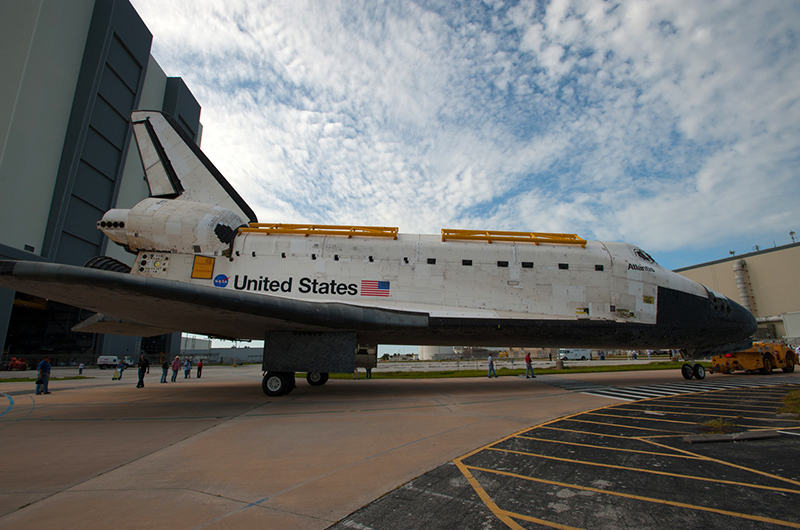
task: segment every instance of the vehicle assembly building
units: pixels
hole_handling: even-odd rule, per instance
[[[150,54],[152,35],[128,0],[78,0],[62,2],[39,0],[20,0],[0,3],[2,70],[0,85],[0,219],[0,258],[60,263],[82,266],[94,257],[106,255],[130,265],[135,257],[113,244],[94,227],[106,211],[113,207],[128,208],[150,195],[137,150],[133,144],[129,117],[135,109],[160,109],[175,117],[188,135],[200,143],[200,106],[181,78],[167,76]],[[70,329],[92,313],[50,301],[0,289],[0,353],[28,359],[29,365],[48,353],[56,364],[93,361],[97,356],[112,351],[119,355],[137,355],[139,351],[179,351],[180,333],[144,340],[118,336],[75,332]],[[120,266],[109,259],[95,266]]]

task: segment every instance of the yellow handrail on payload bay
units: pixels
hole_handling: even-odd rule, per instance
[[[265,235],[302,235],[306,237],[314,235],[327,235],[353,237],[380,237],[397,239],[398,227],[379,227],[335,225],[291,224],[269,223],[250,223],[248,227],[239,227],[239,233],[255,233]]]
[[[498,242],[523,242],[532,243],[537,245],[544,244],[555,244],[578,245],[585,249],[587,241],[574,234],[548,233],[523,232],[501,231],[469,230],[453,229],[442,229],[442,241],[452,240],[475,241],[485,241],[489,243]]]

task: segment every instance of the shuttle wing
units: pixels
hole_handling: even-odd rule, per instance
[[[312,302],[217,288],[169,280],[59,264],[16,261],[0,261],[0,286],[109,315],[115,319],[99,319],[95,328],[89,326],[79,331],[91,332],[114,329],[117,334],[148,336],[177,331],[232,338],[263,339],[266,331],[301,331],[312,332],[427,328],[429,316],[425,313],[391,310],[328,302]]]

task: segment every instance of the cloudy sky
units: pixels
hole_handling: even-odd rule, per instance
[[[783,0],[521,1],[517,2],[379,1],[131,0],[154,36],[152,54],[169,76],[182,76],[202,106],[203,150],[256,211],[260,221],[398,226],[403,233],[439,233],[441,227],[576,233],[585,238],[639,244],[668,269],[685,266],[791,242],[789,230],[800,231],[800,2]]]

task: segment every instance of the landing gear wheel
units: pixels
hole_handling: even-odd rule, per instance
[[[760,373],[765,375],[771,373],[773,369],[772,361],[771,361],[770,357],[765,355],[762,360],[764,366],[760,369]]]
[[[267,372],[262,381],[262,388],[265,394],[269,396],[276,397],[290,393],[295,388],[294,373],[290,372]]]
[[[694,376],[694,371],[691,365],[689,364],[684,364],[681,368],[681,373],[684,378],[685,379],[689,380],[693,378]]]
[[[309,385],[315,386],[319,386],[323,385],[327,382],[329,378],[329,374],[326,372],[307,372],[306,379]]]
[[[699,380],[703,380],[704,379],[706,375],[706,371],[704,367],[700,364],[696,364],[693,369],[693,373],[695,378]]]
[[[789,373],[794,372],[795,368],[795,361],[793,356],[787,354],[786,359],[786,366],[781,369],[785,372]]]

